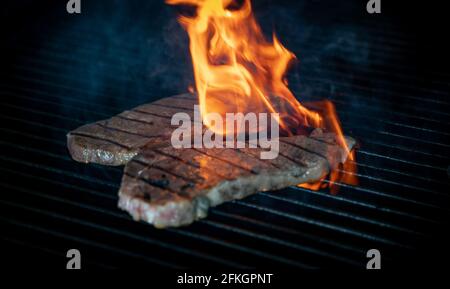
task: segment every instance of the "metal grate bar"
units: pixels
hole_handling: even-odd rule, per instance
[[[398,162],[406,163],[406,164],[419,166],[437,170],[446,172],[446,168],[429,165],[401,159],[389,156],[386,156],[375,153],[370,152],[360,149],[359,148],[358,153],[365,154],[382,158],[385,158],[390,160],[394,160]]]
[[[297,221],[328,229],[337,231],[346,234],[358,237],[364,239],[397,247],[403,248],[407,248],[412,249],[410,246],[402,244],[389,240],[379,237],[368,234],[339,226],[332,225],[315,220],[287,213],[264,207],[252,204],[245,201],[236,201],[231,201],[237,204],[269,213],[280,216]]]
[[[119,253],[131,257],[141,259],[148,262],[164,267],[175,269],[184,269],[176,265],[164,262],[160,260],[148,257],[144,257],[139,254],[120,249],[121,248],[106,245],[101,243],[95,242],[81,238],[57,232],[43,228],[39,226],[34,225],[32,226],[22,222],[9,219],[8,218],[0,217],[0,220],[6,223],[14,224],[14,225],[25,228],[29,230],[41,232],[45,234],[62,238],[74,241],[103,249],[115,253]],[[0,199],[0,203],[14,207],[18,208],[27,209],[31,211],[43,213],[43,211],[37,209],[24,206],[14,203],[6,202]],[[51,213],[47,213],[53,217],[56,217],[56,215]]]
[[[432,224],[438,224],[439,222],[428,218],[424,218],[424,217],[411,214],[401,211],[391,209],[385,206],[381,207],[376,205],[365,202],[359,201],[352,199],[346,198],[340,195],[331,195],[331,194],[318,191],[313,191],[299,187],[290,187],[291,189],[298,190],[311,194],[320,195],[321,197],[330,198],[336,200],[354,205],[356,205],[370,209],[378,210],[379,211],[409,218],[426,222]]]
[[[367,164],[359,162],[358,163],[351,161],[349,162],[356,164],[358,167],[363,168],[368,168],[380,171],[384,171],[390,173],[394,173],[394,174],[406,176],[411,178],[415,178],[419,179],[423,181],[433,183],[442,186],[448,185],[448,183],[446,182],[441,181],[424,177],[419,175],[415,175],[407,173],[392,169],[379,167],[380,166],[374,166]]]
[[[356,173],[339,169],[335,170],[342,173],[344,173],[354,175],[360,178],[373,180],[386,183],[393,184],[393,185],[408,188],[413,190],[417,190],[423,192],[445,197],[450,197],[450,195],[447,191],[447,193],[434,190],[425,187],[415,186],[414,186],[396,181],[387,180],[382,178],[370,176],[371,175],[365,175],[360,173]]]
[[[395,93],[394,91],[381,88],[365,86],[352,83],[348,83],[335,80],[331,80],[315,77],[307,76],[303,75],[301,79],[308,81],[311,86],[313,82],[321,83],[343,88],[352,89],[354,92],[356,89],[370,93],[377,93],[377,97],[381,95],[381,99],[383,98],[382,95],[390,95],[395,96],[399,98],[409,98],[402,94],[397,91]],[[296,85],[296,83],[292,83],[290,84]],[[411,89],[415,89],[412,86]],[[449,103],[443,103],[447,105]],[[432,92],[427,92],[430,94]],[[424,103],[427,102],[423,100]],[[443,95],[445,94],[440,94]]]
[[[38,52],[40,53],[34,56],[44,56],[46,55],[52,58],[59,58],[63,60],[71,60],[81,64],[84,60],[79,58],[69,57],[65,54],[57,53],[60,51],[67,51],[67,49],[77,49],[77,53],[83,54],[87,56],[91,56],[100,50],[91,46],[91,47],[85,45],[81,46],[78,44],[82,42],[73,43],[72,45],[54,45],[52,41],[50,41],[46,44],[51,47],[45,47],[47,48]],[[111,47],[110,46],[109,51],[111,51],[114,56],[110,61],[105,63],[106,66],[111,65],[111,61],[115,61],[119,60],[124,61],[128,61],[135,58],[135,53],[124,53],[123,49],[114,50],[117,48]],[[19,49],[23,49],[21,51],[35,53],[33,50],[29,51],[30,47],[27,45],[18,45]],[[441,92],[430,89],[425,89],[421,87],[419,89],[431,94],[442,94]],[[328,73],[338,73],[334,70],[324,70]],[[380,81],[382,82],[386,80],[375,79],[371,79],[371,81]],[[390,82],[391,84],[396,85],[404,85],[396,82]],[[307,47],[310,45],[307,43],[301,45]],[[342,74],[338,74],[338,76],[346,76],[348,75]],[[391,61],[388,63],[383,63],[380,64],[389,65]],[[358,75],[353,75],[353,77],[361,77]],[[107,55],[103,55],[103,57],[110,57]],[[376,64],[376,61],[372,60],[372,62]],[[49,64],[44,62],[45,65]],[[308,52],[307,48],[305,52]],[[404,54],[404,51],[401,52]]]
[[[442,131],[434,129],[427,128],[410,125],[398,122],[388,120],[380,119],[379,117],[375,117],[364,115],[362,115],[354,111],[350,112],[346,111],[342,112],[345,114],[349,114],[353,116],[357,116],[364,119],[369,119],[376,122],[402,127],[409,128],[411,129],[424,131],[428,133],[441,135],[448,136],[450,135],[449,133]],[[43,72],[39,70],[36,72],[40,74]],[[25,68],[23,69],[27,70],[31,69]],[[52,74],[52,75],[57,76],[56,74]],[[69,79],[73,80],[73,77]]]
[[[211,243],[217,244],[240,251],[246,253],[250,253],[254,255],[277,261],[278,262],[305,269],[318,269],[310,265],[305,264],[301,262],[295,261],[288,259],[275,255],[261,251],[256,250],[251,248],[241,246],[237,244],[233,244],[219,239],[209,237],[204,235],[200,235],[188,230],[166,228],[167,231],[176,232],[182,235],[197,239]]]
[[[315,210],[324,212],[330,214],[336,215],[347,218],[359,221],[376,225],[381,227],[404,232],[409,234],[416,235],[424,236],[424,234],[418,232],[394,225],[381,222],[373,220],[353,214],[344,212],[337,209],[328,209],[324,207],[319,206],[310,204],[297,200],[281,197],[277,195],[273,195],[268,193],[260,192],[259,195],[274,199],[279,200],[300,206],[310,208]]]
[[[71,58],[67,58],[67,54],[59,54],[58,52],[62,50],[65,51],[67,50],[67,46],[56,45],[52,42],[48,42],[47,45],[50,45],[44,51],[40,51],[40,54],[35,56],[47,55],[53,57],[62,58],[62,60],[66,60],[79,61],[79,59]],[[111,61],[118,61],[116,60],[126,61],[135,56],[127,53],[121,56],[120,55],[124,53],[121,49],[115,50],[113,49],[114,58],[112,58],[104,64],[107,66],[111,65]],[[78,53],[82,53],[88,56],[92,56],[97,50],[83,46],[79,46],[79,43],[75,44]],[[337,73],[333,68],[319,69],[315,68],[316,72]],[[356,72],[357,71],[363,71],[373,73],[375,69],[365,69],[362,67],[356,67]],[[30,47],[27,45],[19,47],[25,52],[30,52]],[[402,74],[395,74],[396,77],[411,79],[408,75]],[[387,72],[393,72],[384,70],[385,71],[378,71],[381,76],[385,76]],[[414,80],[419,81],[424,80],[421,78],[413,78]],[[338,72],[337,76],[347,76],[344,74],[339,74]],[[427,92],[433,93],[434,91],[428,89]],[[304,54],[312,54],[305,50]],[[437,82],[443,85],[446,85],[446,83],[442,82]],[[355,71],[355,67],[351,67],[353,72]],[[340,67],[345,68],[345,65],[340,65]],[[106,55],[106,56],[108,60],[109,55]],[[73,49],[73,45],[69,46]],[[46,65],[48,63],[42,62]],[[385,64],[382,61],[381,64]],[[422,101],[428,101],[427,99]]]
[[[436,99],[429,97],[425,98],[418,96],[412,96],[408,94],[404,94],[381,88],[371,87],[364,86],[353,83],[356,79],[363,82],[378,83],[383,87],[387,84],[390,86],[396,86],[402,88],[412,89],[415,93],[419,91],[423,95],[431,95],[438,94],[446,97],[447,94],[437,92],[436,90],[423,88],[423,87],[401,85],[400,83],[383,79],[368,78],[361,75],[336,74],[335,70],[327,70],[321,69],[328,74],[335,72],[336,76],[332,81],[315,76],[309,72],[300,74],[303,80],[313,81],[321,83],[331,83],[336,86],[356,88],[364,91],[375,92],[380,92],[379,99],[385,99],[384,95],[394,95],[400,98],[413,99],[425,103],[446,105],[450,105],[444,98]],[[56,52],[42,51],[38,53],[30,51],[31,59],[27,59],[25,63],[30,65],[14,65],[15,68],[27,71],[38,71],[31,68],[39,64],[42,72],[50,75],[51,71],[50,67],[60,68],[61,63],[53,60],[58,59],[62,61],[72,61],[79,65],[88,65],[92,63],[79,58],[67,57],[67,54],[60,54]],[[101,72],[101,75],[113,80],[121,82],[136,83],[141,80],[126,77],[129,75],[129,67],[120,66],[111,62],[107,62],[103,65],[111,69]],[[109,71],[116,71],[121,68],[124,73],[116,74],[109,73]],[[335,79],[342,79],[342,77],[353,82],[351,83],[344,82]],[[291,85],[298,85],[298,80],[291,83]],[[298,70],[293,73],[299,75]],[[78,79],[79,82],[85,79]],[[42,70],[44,67],[48,70]],[[321,73],[319,71],[315,73]]]
[[[230,261],[218,258],[214,256],[193,250],[189,250],[176,245],[159,241],[148,237],[149,236],[144,237],[120,230],[104,226],[91,222],[78,219],[74,216],[68,217],[55,213],[33,208],[27,206],[17,205],[24,209],[43,214],[69,222],[72,222],[104,231],[124,236],[128,238],[153,245],[155,245],[165,249],[172,250],[184,254],[211,261],[234,268],[244,268],[243,266],[237,263]],[[65,204],[66,205],[70,205],[93,211],[129,221],[130,219],[126,215],[113,212],[109,210],[101,209],[100,208],[69,201],[65,199],[48,195],[34,191],[22,189],[12,185],[0,184],[0,186],[26,193],[38,196],[39,197]],[[15,205],[12,203],[0,200],[0,202],[4,202],[10,205]]]
[[[67,32],[71,37],[64,36],[58,39],[64,39],[60,40],[48,39],[45,43],[57,48],[65,51],[68,45],[72,49],[76,49],[86,53],[86,52],[91,53],[103,49],[103,47],[97,46],[91,45],[99,39],[94,38],[91,42],[87,38],[93,37],[88,32],[81,37],[77,34],[72,34],[71,32]],[[392,46],[380,45],[376,44],[379,41],[383,42],[383,39],[377,39],[377,42],[370,42],[371,53],[383,57],[387,55],[385,52],[390,52],[389,57],[400,60],[404,53],[411,53],[407,50],[405,51],[402,46],[397,48]],[[135,46],[128,46],[124,41],[118,46],[112,46],[107,49],[113,54],[117,55],[119,60],[126,60],[135,56]],[[311,37],[306,41],[301,42],[300,44],[304,51],[304,54],[312,55],[318,48],[325,44],[330,43],[324,41],[328,40],[320,37]],[[347,47],[345,46],[340,46],[339,49],[345,52]],[[353,46],[357,47],[360,43],[354,42]],[[407,68],[403,63],[398,67]],[[391,52],[400,52],[403,54],[394,54]],[[378,63],[377,59],[371,60],[375,63]],[[381,63],[389,65],[391,63]],[[84,43],[81,47],[80,43]],[[367,49],[367,47],[363,47],[363,49]],[[104,38],[104,35],[99,36]],[[297,36],[295,34],[294,40]],[[28,43],[24,43],[25,46]],[[397,60],[396,62],[400,64]]]
[[[8,93],[2,92],[3,94],[7,94],[12,95],[16,97],[28,99],[31,101],[33,101],[51,103],[50,101],[43,100],[39,99],[35,99],[30,97],[25,96],[16,94],[17,93],[6,92]],[[96,111],[88,110],[84,110],[89,112],[93,115],[98,115],[103,117],[107,117],[111,115],[110,114],[104,113],[100,113]],[[409,126],[398,122],[382,121],[386,123],[391,123],[397,125],[408,127]],[[353,112],[347,112],[343,110],[340,114],[361,115]],[[423,130],[434,131],[429,129],[420,128],[412,126],[412,128]],[[65,97],[67,99],[76,101],[76,97]],[[427,118],[426,120],[435,122],[437,120]],[[366,116],[366,118],[371,119],[378,119],[375,117],[370,117]],[[78,107],[73,107],[73,109],[77,110],[82,110],[84,109],[76,108]],[[449,133],[444,133],[441,131],[435,131],[438,133],[442,133],[446,135]],[[85,102],[80,103],[92,105],[90,104],[92,103]],[[59,104],[59,105],[64,106],[69,106],[64,104]],[[343,101],[335,101],[334,99],[332,100],[338,103]],[[422,117],[421,120],[425,120]],[[434,124],[432,127],[436,127]],[[414,117],[412,116],[407,116],[410,117]]]
[[[255,225],[260,226],[284,233],[287,233],[293,235],[300,236],[309,240],[327,245],[347,251],[354,253],[358,255],[364,255],[365,251],[354,246],[348,246],[344,244],[336,242],[332,240],[321,238],[319,236],[292,229],[284,226],[281,226],[265,222],[246,216],[239,215],[235,213],[228,213],[220,210],[216,208],[211,208],[210,211],[212,215],[217,215],[241,222],[245,222]]]
[[[256,234],[250,231],[234,227],[234,226],[227,225],[212,221],[208,220],[200,220],[200,222],[226,230],[239,233],[240,234],[249,236],[253,238],[262,240],[299,250],[305,251],[312,254],[332,259],[335,259],[344,263],[352,265],[356,267],[360,265],[360,263],[352,261],[346,258],[325,252],[326,251],[319,250],[306,246],[295,244],[291,242],[287,242],[281,239],[275,238],[267,235],[261,234]]]
[[[30,53],[30,56],[35,56],[31,59],[27,59],[28,62],[49,66],[59,67],[60,63],[52,61],[54,58],[64,61],[72,61],[78,64],[90,64],[90,63],[80,58],[75,58],[64,53],[57,53],[62,50],[66,51],[67,47],[60,50],[52,50],[52,48],[39,51],[40,52],[35,52],[28,47],[19,47],[23,52]],[[320,73],[335,74],[338,79],[342,77],[353,80],[369,81],[383,84],[384,83],[388,83],[395,86],[407,88],[412,88],[411,86],[392,81],[389,79],[381,79],[367,78],[360,75],[351,75],[343,74],[331,69],[330,70],[321,68],[323,69],[315,69],[315,73]],[[132,56],[128,54],[126,58],[119,57],[116,52],[115,57],[107,60],[111,60],[101,65],[108,67],[115,68],[115,70],[120,69],[126,70],[126,67],[114,65],[114,62],[118,60],[125,61],[129,60]],[[86,50],[79,46],[77,52],[84,53],[88,57],[95,55],[96,50],[88,49]],[[435,94],[436,92],[430,89],[420,88],[420,91],[426,93]],[[426,99],[421,100],[426,102],[426,101],[446,103],[442,100]],[[117,75],[105,74],[112,78],[116,78]],[[134,82],[134,80],[130,78],[129,80]],[[122,77],[118,79],[126,79]],[[72,46],[71,49],[75,49]],[[407,95],[402,97],[408,97]]]
[[[69,77],[63,76],[59,74],[41,70],[39,68],[38,70],[28,67],[22,67],[21,69],[25,71],[29,71],[35,73],[39,75],[45,74],[46,75],[50,75],[56,77],[63,77],[67,79],[68,80],[75,81],[75,79]],[[422,112],[427,115],[427,116],[434,113],[444,114],[448,116],[450,116],[450,114],[447,114],[439,111],[435,111],[431,109],[427,109]],[[417,111],[419,111],[416,106],[408,106],[406,103],[403,107],[408,108],[406,107],[411,107],[415,109]],[[342,100],[336,100],[337,103],[343,103],[348,105],[349,103]],[[402,114],[408,117],[418,117],[411,114],[404,113]],[[354,115],[352,114],[358,115],[357,113],[346,111],[345,113],[352,115]],[[40,82],[36,79],[27,79],[33,82]],[[415,127],[413,125],[413,128],[423,130],[423,128]],[[426,118],[432,121],[436,121],[436,119],[431,119],[428,117]],[[19,79],[24,77],[21,77],[17,75],[14,77],[19,78]],[[110,97],[118,99],[122,99],[112,96],[107,96]],[[400,124],[398,123],[392,122],[394,124]],[[366,116],[367,118],[371,118],[372,117]],[[388,121],[387,121],[383,122],[392,123]],[[145,95],[147,94],[145,93],[141,93]],[[438,131],[436,131],[442,133],[444,132]],[[46,82],[48,83],[46,84],[52,84],[50,83]],[[85,91],[80,91],[83,92],[87,92]],[[378,100],[379,102],[382,100]],[[448,133],[443,133],[446,134]]]
[[[58,251],[52,250],[48,248],[35,245],[35,244],[29,242],[25,242],[17,239],[6,237],[1,236],[0,239],[1,240],[5,241],[12,244],[19,245],[22,247],[25,247],[41,251],[49,255],[66,258],[66,256],[62,254]],[[103,263],[100,263],[96,261],[94,262],[90,260],[85,260],[84,262],[88,264],[91,264],[97,267],[109,270],[118,269],[114,267]]]

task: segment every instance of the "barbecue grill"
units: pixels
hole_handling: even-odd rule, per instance
[[[413,17],[400,17],[387,3],[380,15],[367,14],[364,0],[337,5],[327,1],[254,1],[254,10],[264,29],[276,31],[287,47],[299,56],[299,62],[289,71],[289,86],[301,101],[313,101],[328,98],[335,104],[345,133],[357,139],[361,145],[356,154],[358,186],[341,184],[338,194],[332,194],[326,189],[315,191],[293,186],[279,191],[261,193],[212,208],[207,218],[185,227],[160,230],[143,223],[134,222],[127,213],[117,209],[118,192],[123,168],[80,164],[71,160],[66,148],[66,133],[83,124],[110,117],[126,109],[161,98],[185,92],[193,80],[186,35],[176,22],[176,11],[161,1],[136,1],[117,2],[84,1],[81,15],[69,15],[65,10],[65,1],[44,1],[9,4],[5,11],[10,30],[3,38],[0,90],[1,96],[0,213],[2,252],[10,264],[20,266],[43,264],[52,268],[65,268],[67,250],[76,247],[82,254],[83,269],[144,267],[257,269],[272,268],[366,268],[368,250],[375,248],[382,253],[382,268],[437,268],[444,255],[450,205],[449,174],[450,122],[449,75],[444,63],[446,49],[431,39],[441,29],[428,22],[432,32],[409,22]]]

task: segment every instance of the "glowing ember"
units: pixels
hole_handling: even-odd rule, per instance
[[[195,6],[197,12],[193,17],[180,16],[179,21],[188,33],[190,41],[190,51],[194,70],[195,86],[199,99],[200,109],[202,116],[212,112],[221,114],[225,118],[225,113],[270,112],[276,112],[280,114],[279,127],[285,134],[290,135],[297,133],[301,127],[324,128],[329,131],[336,133],[342,146],[349,152],[347,145],[344,140],[342,132],[333,104],[329,102],[316,103],[317,111],[309,110],[299,102],[288,88],[285,73],[291,61],[295,59],[295,55],[284,47],[274,34],[272,41],[268,41],[263,34],[253,15],[250,0],[166,0],[167,4]],[[226,131],[214,131],[215,127],[204,118],[204,123],[217,134],[226,134]]]

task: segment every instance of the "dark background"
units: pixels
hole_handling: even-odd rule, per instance
[[[285,191],[253,196],[239,203],[226,204],[214,209],[207,220],[182,229],[156,230],[149,226],[132,222],[128,216],[116,208],[121,169],[82,165],[71,161],[64,146],[67,132],[85,123],[105,118],[142,103],[183,92],[193,83],[187,36],[176,21],[177,8],[168,6],[161,1],[82,1],[82,15],[70,15],[65,11],[66,1],[7,1],[1,4],[2,32],[0,85],[1,103],[0,215],[3,265],[29,268],[43,263],[52,269],[65,268],[67,248],[80,248],[86,268],[122,268],[179,265],[183,267],[233,267],[235,263],[259,269],[309,266],[323,268],[365,267],[365,250],[378,247],[383,253],[383,269],[442,269],[447,253],[449,194],[449,124],[448,19],[446,7],[438,1],[382,1],[382,14],[366,13],[366,1],[253,1],[255,15],[268,36],[274,30],[283,44],[299,57],[288,74],[290,86],[300,101],[330,99],[335,103],[345,132],[361,141],[361,151],[358,156],[361,185],[357,188],[345,187],[334,198],[325,191],[314,193],[291,188]],[[253,209],[251,205],[290,213],[296,217],[309,219],[311,223]],[[248,252],[252,248],[274,256],[265,258]],[[325,228],[319,224],[335,225],[340,230]],[[291,202],[284,202],[272,196],[287,198]]]

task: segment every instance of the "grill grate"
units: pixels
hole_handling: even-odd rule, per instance
[[[4,228],[0,239],[10,248],[24,252],[33,252],[55,264],[63,264],[68,248],[79,248],[91,268],[110,268],[151,265],[172,268],[202,267],[261,268],[274,266],[307,268],[342,267],[365,268],[367,249],[379,248],[387,265],[407,264],[409,259],[423,257],[426,248],[444,243],[442,228],[448,226],[450,192],[448,180],[450,115],[448,93],[450,75],[439,70],[421,71],[410,63],[419,54],[416,36],[403,33],[395,24],[377,23],[365,20],[357,27],[340,19],[332,19],[340,29],[337,38],[324,26],[305,26],[305,36],[298,37],[302,30],[284,29],[282,39],[289,39],[287,46],[300,54],[301,64],[293,68],[289,85],[302,100],[313,101],[327,97],[335,103],[345,132],[362,141],[356,157],[360,184],[356,187],[342,184],[338,194],[293,187],[281,191],[262,193],[213,208],[208,218],[185,228],[160,230],[132,221],[128,215],[116,208],[122,169],[74,163],[66,151],[65,135],[68,131],[86,123],[109,117],[127,108],[181,91],[184,87],[183,79],[169,86],[155,67],[151,67],[150,75],[145,61],[161,54],[155,43],[140,48],[142,37],[132,41],[115,41],[109,30],[89,19],[71,20],[75,30],[63,24],[65,17],[55,20],[60,26],[38,26],[37,31],[50,31],[38,39],[19,36],[4,47],[9,55],[17,56],[2,74],[0,85],[1,103],[0,222]],[[184,68],[173,68],[173,74],[188,71],[190,67],[187,61]],[[172,70],[165,65],[161,74],[170,74]],[[159,52],[152,57],[152,50],[141,50],[152,47]],[[371,36],[360,36],[369,31]]]

